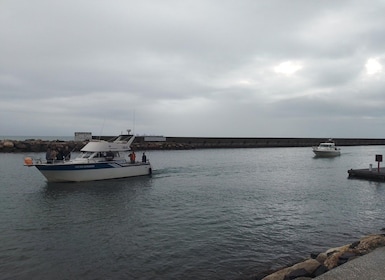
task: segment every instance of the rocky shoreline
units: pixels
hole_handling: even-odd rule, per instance
[[[308,258],[296,264],[273,271],[268,271],[254,275],[249,279],[260,280],[285,280],[302,279],[300,280],[312,279],[321,275],[349,261],[369,253],[376,249],[385,245],[385,234],[371,234],[361,238],[355,242],[339,247],[329,249],[324,252],[311,254]]]
[[[59,140],[51,141],[47,141],[39,139],[28,139],[23,141],[13,140],[4,140],[0,141],[0,152],[5,153],[17,153],[40,152],[46,152],[48,148],[56,148],[61,147],[68,146],[71,151],[79,151],[85,144],[84,142],[70,141],[63,141]]]
[[[86,145],[87,141],[67,141],[57,140],[49,141],[38,139],[27,139],[22,141],[16,140],[0,140],[0,153],[18,153],[41,152],[46,152],[48,148],[53,149],[62,148],[68,145],[69,151],[80,151],[80,149]],[[157,150],[172,150],[191,149],[195,149],[196,147],[188,143],[156,142],[134,142],[131,146],[131,148],[136,151]]]

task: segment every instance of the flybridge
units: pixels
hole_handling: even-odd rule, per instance
[[[130,147],[135,138],[135,136],[123,135],[121,135],[112,141],[98,140],[92,140],[81,149],[82,152],[97,152],[116,151],[126,151],[130,150]]]

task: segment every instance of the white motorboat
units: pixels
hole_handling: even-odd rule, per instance
[[[337,148],[334,142],[330,139],[328,140],[330,141],[320,143],[318,146],[314,146],[313,149],[313,151],[317,157],[332,157],[339,156],[340,154],[340,148]]]
[[[35,160],[30,157],[24,158],[24,165],[29,166],[34,166],[44,175],[48,182],[74,182],[113,179],[149,175],[153,172],[150,162],[146,157],[142,157],[142,161],[135,161],[134,152],[130,152],[130,158],[126,155],[131,149],[130,147],[135,138],[135,135],[129,135],[129,130],[127,135],[120,135],[110,141],[100,140],[90,140],[81,150],[79,155],[72,160],[63,160],[43,161],[40,159]]]

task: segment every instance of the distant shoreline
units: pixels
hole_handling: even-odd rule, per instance
[[[145,136],[136,136],[135,140],[131,146],[133,150],[143,151],[148,150],[181,150],[227,148],[266,148],[289,147],[312,147],[328,139],[322,138],[214,138],[192,137],[164,137],[165,141],[146,141]],[[54,139],[56,140],[46,140],[30,138],[25,140],[14,140],[10,139],[0,140],[0,153],[14,153],[37,152],[45,152],[48,147],[61,146],[67,146],[74,151],[78,151],[87,143],[79,141]],[[385,145],[385,139],[363,138],[333,138],[337,146],[358,146],[381,145]],[[113,137],[107,136],[97,136],[93,139],[110,139]]]
[[[74,136],[9,136],[5,135],[7,136],[0,136],[0,141],[8,140],[17,141],[22,141],[33,140],[31,139],[37,140],[39,139],[45,141],[53,141],[57,140],[62,141],[72,141],[74,140]]]

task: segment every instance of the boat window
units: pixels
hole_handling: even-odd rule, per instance
[[[323,144],[322,144],[319,146],[328,147],[333,146],[331,144],[325,143]]]
[[[82,158],[90,158],[93,153],[91,152],[84,152],[81,157]]]

